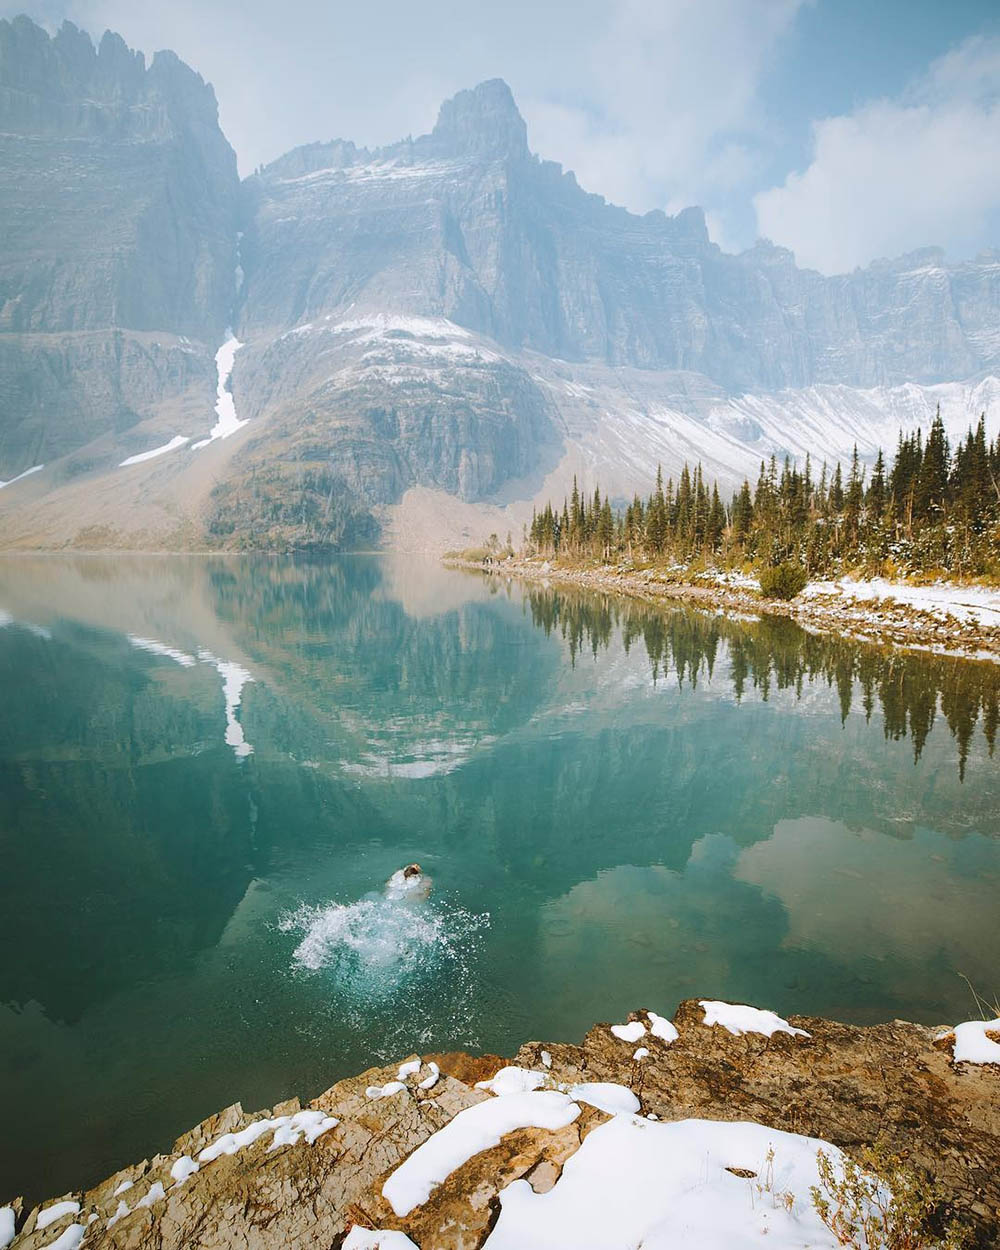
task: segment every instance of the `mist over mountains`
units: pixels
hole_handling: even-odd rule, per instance
[[[898,429],[928,424],[937,404],[954,434],[985,410],[995,430],[1000,412],[1000,251],[952,266],[935,247],[833,278],[797,268],[791,253],[765,242],[737,256],[711,243],[701,209],[636,216],[580,189],[573,175],[531,153],[524,123],[506,84],[494,79],[444,102],[433,133],[371,152],[343,139],[297,148],[240,183],[210,86],[169,52],[146,61],[110,32],[97,45],[68,23],[52,38],[24,17],[0,25],[0,482],[0,544],[170,546],[368,545],[385,521],[398,542],[416,519],[421,541],[530,515],[532,500],[564,490],[574,473],[624,496],[647,488],[659,462],[670,472],[688,458],[731,486],[771,453],[830,460],[894,445]],[[215,424],[218,387],[230,388],[243,427],[196,450]],[[215,357],[230,329],[239,342],[231,377],[218,374]],[[420,516],[395,506],[419,500]],[[123,468],[121,461],[172,448]]]

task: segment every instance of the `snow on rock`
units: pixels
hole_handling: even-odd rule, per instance
[[[36,473],[41,471],[45,466],[42,464],[33,466],[12,478],[7,480],[0,480],[0,489],[3,489]]]
[[[80,1202],[72,1200],[65,1200],[53,1204],[39,1212],[36,1222],[36,1228],[43,1229],[60,1218],[70,1214],[78,1214],[81,1208]]]
[[[126,1192],[133,1187],[133,1181],[126,1179],[121,1182],[115,1189],[113,1192],[113,1196],[118,1196],[123,1193]]]
[[[955,1062],[967,1062],[977,1064],[995,1063],[1000,1064],[1000,1042],[989,1037],[987,1033],[993,1033],[1000,1039],[1000,1017],[992,1021],[969,1021],[958,1025],[954,1030],[955,1038],[953,1056]]]
[[[302,1135],[311,1146],[318,1137],[336,1125],[338,1120],[319,1110],[305,1110],[294,1114],[255,1121],[238,1132],[223,1134],[198,1154],[198,1164],[210,1163],[222,1155],[232,1155],[256,1142],[259,1138],[271,1131],[273,1135],[269,1150],[285,1145],[296,1145]]]
[[[131,456],[120,462],[119,467],[125,467],[149,461],[185,445],[190,441],[189,437],[176,435],[170,441],[151,450]]]
[[[107,1229],[113,1227],[118,1221],[131,1213],[131,1209],[123,1199],[121,1199],[113,1215],[107,1221]]]
[[[157,1181],[151,1186],[149,1190],[137,1203],[135,1209],[146,1208],[150,1208],[157,1202],[162,1201],[165,1197],[165,1191],[162,1182]]]
[[[370,1099],[379,1099],[393,1096],[401,1092],[406,1092],[406,1085],[400,1080],[391,1081],[382,1086],[369,1086],[366,1090],[366,1096]]]
[[[355,1226],[348,1234],[342,1245],[342,1250],[418,1250],[414,1243],[401,1231],[370,1230]]]
[[[498,1096],[506,1096],[528,1092],[538,1089],[546,1079],[544,1074],[513,1066],[507,1066],[499,1070],[493,1078],[477,1083],[475,1088],[487,1090]]]
[[[397,1080],[403,1081],[407,1077],[418,1073],[422,1065],[421,1060],[417,1060],[406,1062],[400,1065],[397,1074]]]
[[[430,1071],[428,1076],[417,1085],[420,1090],[428,1090],[434,1087],[440,1076],[440,1070],[438,1065],[432,1061],[428,1061],[427,1066]]]
[[[189,1155],[183,1155],[172,1165],[170,1174],[177,1186],[183,1185],[193,1175],[200,1170],[200,1166]]]
[[[226,439],[247,424],[247,420],[240,420],[237,416],[233,395],[229,385],[236,353],[244,345],[235,338],[230,328],[227,332],[226,340],[216,353],[217,381],[217,398],[215,408],[217,419],[207,438],[193,444],[192,450],[198,450],[219,439]]]
[[[768,1037],[777,1032],[806,1037],[811,1036],[806,1031],[792,1026],[774,1012],[749,1006],[732,1004],[711,1000],[700,1000],[700,1006],[704,1009],[705,1015],[704,1024],[708,1026],[721,1025],[734,1035],[739,1036],[745,1033],[758,1033]]]
[[[397,1216],[402,1217],[427,1200],[433,1189],[476,1154],[498,1145],[504,1135],[521,1128],[534,1127],[555,1131],[573,1122],[580,1114],[580,1107],[566,1095],[555,1090],[512,1094],[491,1099],[463,1110],[419,1147],[393,1172],[385,1183],[382,1192]]]
[[[649,1049],[645,1047],[640,1047],[633,1053],[633,1061],[640,1061],[648,1057],[650,1053]]]
[[[639,1021],[634,1021],[629,1023],[610,1026],[610,1031],[616,1038],[629,1043],[633,1043],[638,1041],[646,1034],[646,1026]]]
[[[639,1111],[640,1101],[631,1090],[619,1084],[608,1082],[585,1082],[570,1086],[568,1092],[570,1097],[588,1104],[610,1115],[630,1114]]]
[[[77,1250],[81,1243],[86,1231],[86,1226],[81,1224],[72,1224],[57,1238],[47,1246],[47,1250]]]
[[[15,1232],[15,1214],[12,1207],[7,1206],[0,1209],[0,1250],[5,1250],[13,1239]]]
[[[678,1031],[670,1020],[651,1011],[647,1011],[650,1033],[661,1040],[666,1044],[670,1044],[678,1039],[679,1035]]]
[[[834,581],[810,582],[802,592],[802,598],[811,599],[830,597],[853,603],[896,603],[942,620],[949,619],[986,626],[1000,626],[1000,590],[988,587],[966,586],[945,582],[923,585],[917,585],[880,578],[860,580],[845,577]]]
[[[549,1051],[545,1050],[542,1050],[540,1055],[542,1064],[546,1069],[550,1069],[552,1066],[552,1057]]]
[[[816,1152],[822,1148],[837,1169],[843,1160],[839,1149],[824,1142],[746,1122],[728,1123],[696,1120],[656,1124],[637,1116],[618,1115],[589,1132],[578,1151],[568,1159],[555,1186],[547,1193],[536,1195],[527,1181],[517,1180],[500,1193],[501,1215],[485,1244],[486,1250],[636,1250],[675,1250],[682,1246],[708,1250],[726,1250],[761,1245],[773,1250],[835,1250],[839,1243],[821,1222],[810,1200],[810,1187],[819,1183]],[[726,1168],[745,1168],[757,1174],[759,1181],[738,1178]],[[769,1166],[766,1157],[772,1148],[775,1156]]]
[[[303,1136],[307,1144],[311,1145],[322,1135],[337,1125],[339,1120],[318,1109],[308,1109],[296,1113],[288,1117],[280,1117],[287,1121],[276,1129],[268,1151],[287,1145],[296,1145]]]

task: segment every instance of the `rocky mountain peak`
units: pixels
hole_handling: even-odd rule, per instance
[[[528,153],[527,130],[508,84],[501,79],[491,79],[473,88],[461,91],[442,105],[432,136],[433,140],[455,152],[487,157],[526,157]]]

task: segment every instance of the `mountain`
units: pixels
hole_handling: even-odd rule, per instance
[[[955,434],[985,409],[995,429],[1000,406],[1000,251],[953,266],[934,248],[831,279],[796,267],[791,253],[765,242],[737,256],[711,243],[701,209],[636,216],[580,189],[573,175],[531,153],[524,121],[505,82],[493,79],[444,103],[432,133],[371,152],[343,139],[296,148],[237,186],[233,155],[219,129],[212,90],[168,52],[148,66],[111,34],[95,46],[71,25],[51,39],[24,18],[0,25],[0,118],[5,228],[0,254],[0,478],[47,466],[0,491],[0,542],[105,545],[369,545],[381,525],[397,545],[429,545],[521,525],[535,500],[566,489],[575,473],[622,496],[648,487],[659,461],[668,472],[695,458],[730,486],[772,453],[833,459],[895,442],[896,430],[927,423],[937,404]]]
[[[106,33],[98,46],[69,22],[52,38],[24,17],[0,25],[0,477],[63,456],[106,434],[123,437],[131,426],[162,411],[184,420],[210,405],[215,383],[213,351],[229,319],[234,293],[236,212],[239,187],[235,157],[219,128],[213,90],[170,52],[158,53],[149,66],[116,35]]]

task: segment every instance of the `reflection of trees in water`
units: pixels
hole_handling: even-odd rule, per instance
[[[656,609],[631,601],[571,592],[530,590],[527,595],[533,622],[548,634],[556,632],[567,642],[573,662],[586,646],[596,657],[619,631],[626,651],[641,639],[651,664],[655,680],[669,672],[694,689],[702,675],[713,676],[721,645],[729,660],[729,677],[738,702],[750,687],[766,702],[772,689],[793,690],[800,698],[804,684],[823,681],[838,692],[842,722],[859,694],[866,719],[880,710],[887,739],[911,738],[917,760],[939,712],[944,718],[959,748],[959,773],[963,778],[973,733],[980,722],[992,758],[1000,715],[1000,667],[989,663],[918,653],[893,652],[834,635],[810,633],[786,618],[764,616],[754,621],[738,621],[685,608]]]

